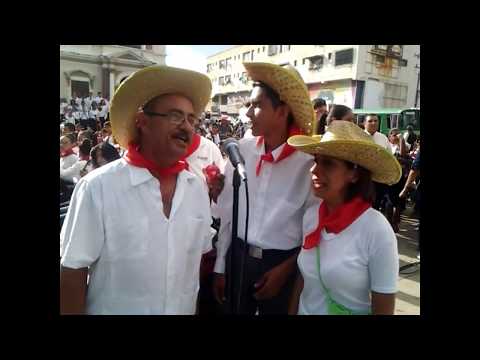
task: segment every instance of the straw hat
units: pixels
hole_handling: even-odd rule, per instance
[[[149,101],[158,96],[166,94],[182,94],[191,100],[193,104],[194,112],[199,116],[209,101],[212,87],[210,79],[205,75],[194,71],[166,66],[151,66],[142,69],[132,74],[124,81],[120,85],[112,98],[110,110],[110,119],[112,126],[112,131],[114,136],[122,147],[127,148],[129,142],[137,140],[138,132],[135,122],[135,116],[139,109]]]
[[[320,154],[351,162],[371,171],[373,181],[390,185],[395,184],[400,180],[401,174],[401,167],[396,158],[387,150],[381,146],[376,144],[371,137],[367,134],[357,125],[348,121],[334,120],[328,127],[324,135],[305,136],[301,135],[292,136],[287,140],[288,144],[303,152],[311,154]]]
[[[302,129],[308,136],[313,133],[315,118],[313,107],[311,103],[308,90],[303,80],[294,67],[290,66],[284,67],[269,63],[249,62],[251,63],[243,63],[249,76],[255,81],[259,81],[266,84],[276,91],[282,101],[289,105],[294,117],[296,125]]]

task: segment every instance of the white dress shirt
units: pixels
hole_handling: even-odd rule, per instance
[[[189,165],[189,171],[195,174],[201,179],[207,193],[208,195],[209,191],[205,175],[202,170],[214,162],[223,175],[225,168],[225,162],[219,148],[211,141],[202,136],[198,149],[194,152],[186,159]],[[216,218],[220,217],[217,204],[212,200],[211,205],[212,216]]]
[[[373,141],[377,144],[385,148],[386,150],[391,151],[391,145],[387,137],[383,134],[377,131],[372,135],[366,130],[365,131],[368,135],[372,136]]]
[[[219,168],[221,173],[223,174],[225,169],[225,162],[219,149],[213,142],[201,136],[200,144],[197,150],[194,152],[186,159],[189,165],[189,171],[193,173],[201,178],[208,191],[207,183],[206,182],[206,178],[202,170],[215,161],[215,165]]]
[[[95,170],[83,177],[77,184],[60,234],[62,266],[75,269],[89,267],[89,280],[86,303],[86,314],[194,314],[199,286],[199,269],[202,254],[211,250],[212,233],[210,229],[211,220],[208,196],[204,192],[200,180],[186,170],[178,174],[176,187],[169,219],[164,214],[159,182],[148,170],[130,165],[122,158]]]
[[[394,294],[397,290],[397,285],[399,266],[397,240],[392,228],[382,213],[370,207],[351,224],[339,233],[327,233],[324,228],[321,233],[320,250],[320,268],[322,280],[335,301],[357,312],[365,314],[371,312],[371,291],[386,294]],[[302,247],[297,260],[305,284],[300,296],[298,315],[328,315],[326,296],[319,279],[315,247],[307,250]],[[304,236],[308,235],[318,227],[318,207],[321,202],[317,199],[318,204],[308,209],[304,219]]]
[[[260,174],[256,177],[256,167],[261,155],[265,153],[263,144],[259,146],[256,145],[258,137],[239,140],[240,151],[245,161],[245,166],[248,180],[250,208],[248,230],[248,243],[266,249],[290,250],[301,245],[302,241],[302,220],[306,209],[319,200],[314,197],[311,187],[311,175],[310,170],[314,164],[313,156],[297,151],[276,164],[263,161]],[[225,257],[231,242],[231,223],[233,200],[233,189],[232,185],[233,167],[229,161],[225,169],[225,186],[218,199],[218,206],[220,211],[221,225],[217,247],[217,258],[214,271],[218,273],[225,273]],[[239,193],[238,237],[244,240],[246,209],[245,186],[242,182]],[[272,152],[274,159],[278,158],[285,144],[284,143]]]
[[[71,154],[69,155],[64,157],[60,157],[60,171],[65,170],[69,168],[75,164],[78,160],[78,156],[75,154]]]
[[[71,166],[65,169],[60,168],[60,177],[65,180],[73,182],[78,181],[81,177],[80,175],[80,171],[84,168],[87,162],[86,160],[79,160],[76,162]]]

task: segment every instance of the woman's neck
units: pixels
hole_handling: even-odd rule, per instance
[[[346,202],[345,197],[346,196],[341,195],[340,196],[330,199],[324,199],[324,201],[328,210],[329,215],[330,214],[336,210]]]

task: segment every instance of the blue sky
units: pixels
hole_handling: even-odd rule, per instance
[[[167,55],[166,60],[166,65],[198,71],[199,72],[206,73],[206,58],[209,56],[234,46],[235,45],[167,45],[166,48]]]

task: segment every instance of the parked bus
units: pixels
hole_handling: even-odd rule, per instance
[[[412,125],[416,134],[420,134],[420,108],[385,108],[381,109],[354,109],[354,119],[357,124],[363,128],[363,123],[367,114],[377,114],[379,121],[379,131],[387,136],[390,129],[395,128],[399,128],[403,133],[408,125]]]

